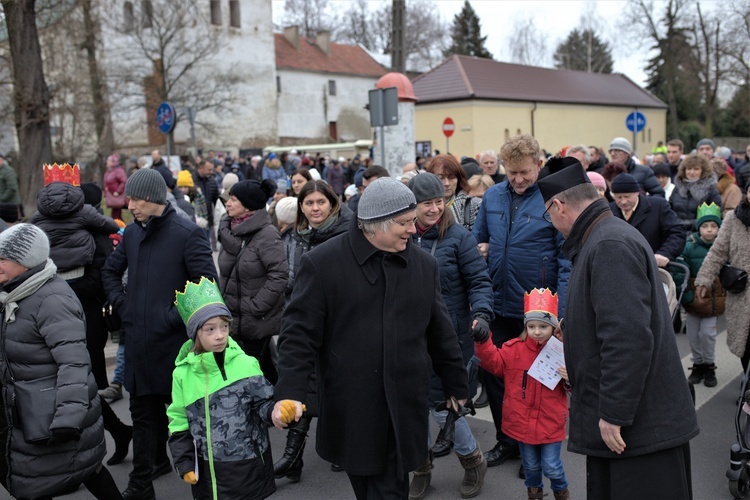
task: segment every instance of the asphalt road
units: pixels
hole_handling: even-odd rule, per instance
[[[734,426],[735,403],[739,395],[741,369],[739,360],[726,350],[724,333],[717,341],[718,388],[710,389],[701,386],[697,387],[697,409],[701,432],[691,443],[694,496],[696,500],[731,499],[725,474],[729,464],[729,448],[736,438]],[[351,499],[353,495],[346,474],[332,472],[328,464],[320,459],[314,452],[315,439],[314,426],[305,451],[305,465],[300,483],[292,483],[285,479],[277,480],[277,491],[272,498],[293,500],[308,499]],[[478,498],[507,499],[526,499],[526,491],[522,480],[517,477],[520,459],[514,459],[500,466],[488,469],[483,492]],[[454,455],[436,459],[428,499],[458,499],[463,471]],[[562,457],[573,498],[585,498],[585,457],[564,452]],[[190,488],[175,474],[159,478],[154,484],[158,500],[190,499]],[[490,420],[488,409],[484,409],[475,417],[469,417],[471,426],[482,449],[488,451],[494,444],[494,428]],[[131,462],[129,457],[121,465],[108,467],[122,490],[126,487]],[[285,434],[273,428],[270,431],[274,457],[282,456]],[[677,335],[677,341],[685,366],[690,365],[688,344],[685,335]],[[130,422],[127,398],[113,404],[113,408],[124,421]],[[93,498],[83,487],[78,492],[60,498],[68,500],[89,500]],[[112,441],[107,433],[108,450],[112,450]],[[6,492],[1,492],[0,500],[9,498]]]

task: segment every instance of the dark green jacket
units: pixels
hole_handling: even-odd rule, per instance
[[[14,169],[8,164],[6,163],[0,167],[0,202],[7,203],[20,204],[20,197],[17,176]]]
[[[170,435],[169,444],[176,470],[180,476],[195,469],[196,454],[198,458],[198,484],[192,487],[195,499],[236,499],[265,498],[275,491],[272,462],[267,426],[273,406],[273,387],[263,376],[256,359],[246,355],[234,341],[229,337],[222,364],[217,364],[217,356],[209,352],[198,355],[191,351],[193,344],[190,340],[184,344],[177,358],[173,378],[172,402],[167,411]]]

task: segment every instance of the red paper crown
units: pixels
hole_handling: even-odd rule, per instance
[[[539,312],[550,313],[556,317],[558,313],[558,296],[556,293],[552,293],[549,288],[544,289],[538,288],[524,294],[524,314],[532,312]]]
[[[44,176],[44,184],[45,186],[53,182],[62,182],[76,186],[80,186],[80,167],[76,164],[71,165],[66,163],[60,165],[56,163],[51,165],[47,164],[43,164]]]

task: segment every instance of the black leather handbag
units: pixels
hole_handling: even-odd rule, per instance
[[[746,287],[748,275],[745,270],[731,266],[731,265],[726,264],[722,266],[719,275],[719,280],[723,287],[729,292],[734,294],[738,294],[744,291]]]

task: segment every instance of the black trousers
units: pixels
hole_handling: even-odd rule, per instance
[[[665,499],[684,500],[692,499],[691,465],[689,443],[683,445],[645,455],[635,457],[611,459],[587,456],[587,498],[599,500],[661,500]]]
[[[357,500],[378,500],[382,499],[387,500],[407,499],[409,491],[409,479],[408,474],[402,476],[398,469],[398,459],[396,449],[395,435],[392,426],[389,424],[386,453],[385,468],[381,474],[377,475],[369,475],[365,476],[348,474],[349,479],[354,491]]]
[[[505,387],[504,380],[495,376],[483,370],[483,382],[496,431],[496,440],[501,443],[508,446],[515,445],[516,441],[506,435],[502,430],[502,410]],[[493,342],[498,348],[505,342],[519,336],[524,329],[523,318],[497,317],[490,323],[490,329],[492,333]]]
[[[135,396],[131,395],[130,400],[130,408],[133,425],[133,469],[130,474],[129,485],[140,488],[148,486],[152,481],[152,476],[155,464],[164,462],[169,459],[166,454],[166,445],[168,433],[168,419],[166,413],[166,408],[171,402],[170,396],[154,395]]]
[[[255,357],[258,361],[264,376],[274,386],[278,380],[278,375],[273,360],[270,342],[272,340],[271,336],[263,339],[253,340],[248,341],[235,339],[240,346],[247,355]]]

